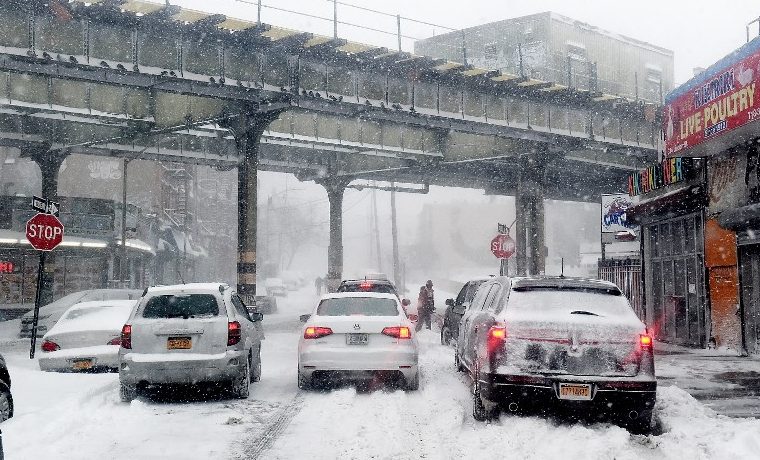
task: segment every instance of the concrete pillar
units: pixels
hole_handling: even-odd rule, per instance
[[[328,252],[328,262],[327,277],[326,281],[328,292],[335,292],[337,288],[342,280],[343,272],[343,247],[342,224],[342,206],[345,189],[349,182],[348,180],[332,178],[320,182],[327,192],[329,203],[329,231],[330,229]]]
[[[256,285],[256,247],[257,225],[257,177],[259,142],[264,131],[269,124],[278,114],[272,113],[260,114],[250,111],[223,125],[231,131],[235,139],[240,157],[240,163],[238,167],[238,226],[237,291],[243,301],[247,305],[255,305]]]
[[[42,181],[41,186],[41,197],[58,202],[58,175],[60,168],[68,153],[68,152],[60,150],[50,150],[48,146],[34,146],[22,151],[22,156],[26,156],[33,160],[40,167]],[[56,251],[54,250],[45,255],[45,265],[41,285],[40,299],[41,305],[46,305],[54,300],[54,277],[56,265]]]

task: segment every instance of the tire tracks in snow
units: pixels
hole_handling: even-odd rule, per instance
[[[244,445],[242,452],[234,457],[236,459],[259,459],[263,453],[269,449],[284,431],[290,423],[293,418],[301,411],[305,397],[304,392],[299,391],[293,400],[285,406],[278,410],[276,414],[272,416],[263,429],[252,434],[249,439]]]

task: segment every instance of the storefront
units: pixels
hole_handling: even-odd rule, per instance
[[[760,353],[760,204],[758,141],[760,137],[760,95],[756,91],[760,91],[760,37],[751,41],[672,92],[666,97],[663,120],[666,159],[677,157],[704,158],[706,163],[706,201],[702,215],[704,239],[704,268],[709,304],[705,325],[709,330],[708,343],[749,353]]]

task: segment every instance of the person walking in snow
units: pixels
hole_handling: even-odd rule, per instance
[[[433,284],[431,280],[427,280],[426,285],[421,287],[418,299],[418,321],[415,330],[420,331],[424,323],[427,329],[431,329],[431,320],[432,315],[435,310]]]

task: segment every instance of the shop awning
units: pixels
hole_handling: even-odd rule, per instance
[[[705,206],[706,202],[704,188],[702,185],[686,185],[674,189],[661,195],[641,200],[635,205],[626,210],[626,221],[641,224],[647,220],[652,220],[694,212]]]
[[[751,205],[724,211],[719,215],[718,220],[719,224],[724,228],[736,231],[744,230],[750,228],[756,228],[760,227],[760,204],[753,204]]]

